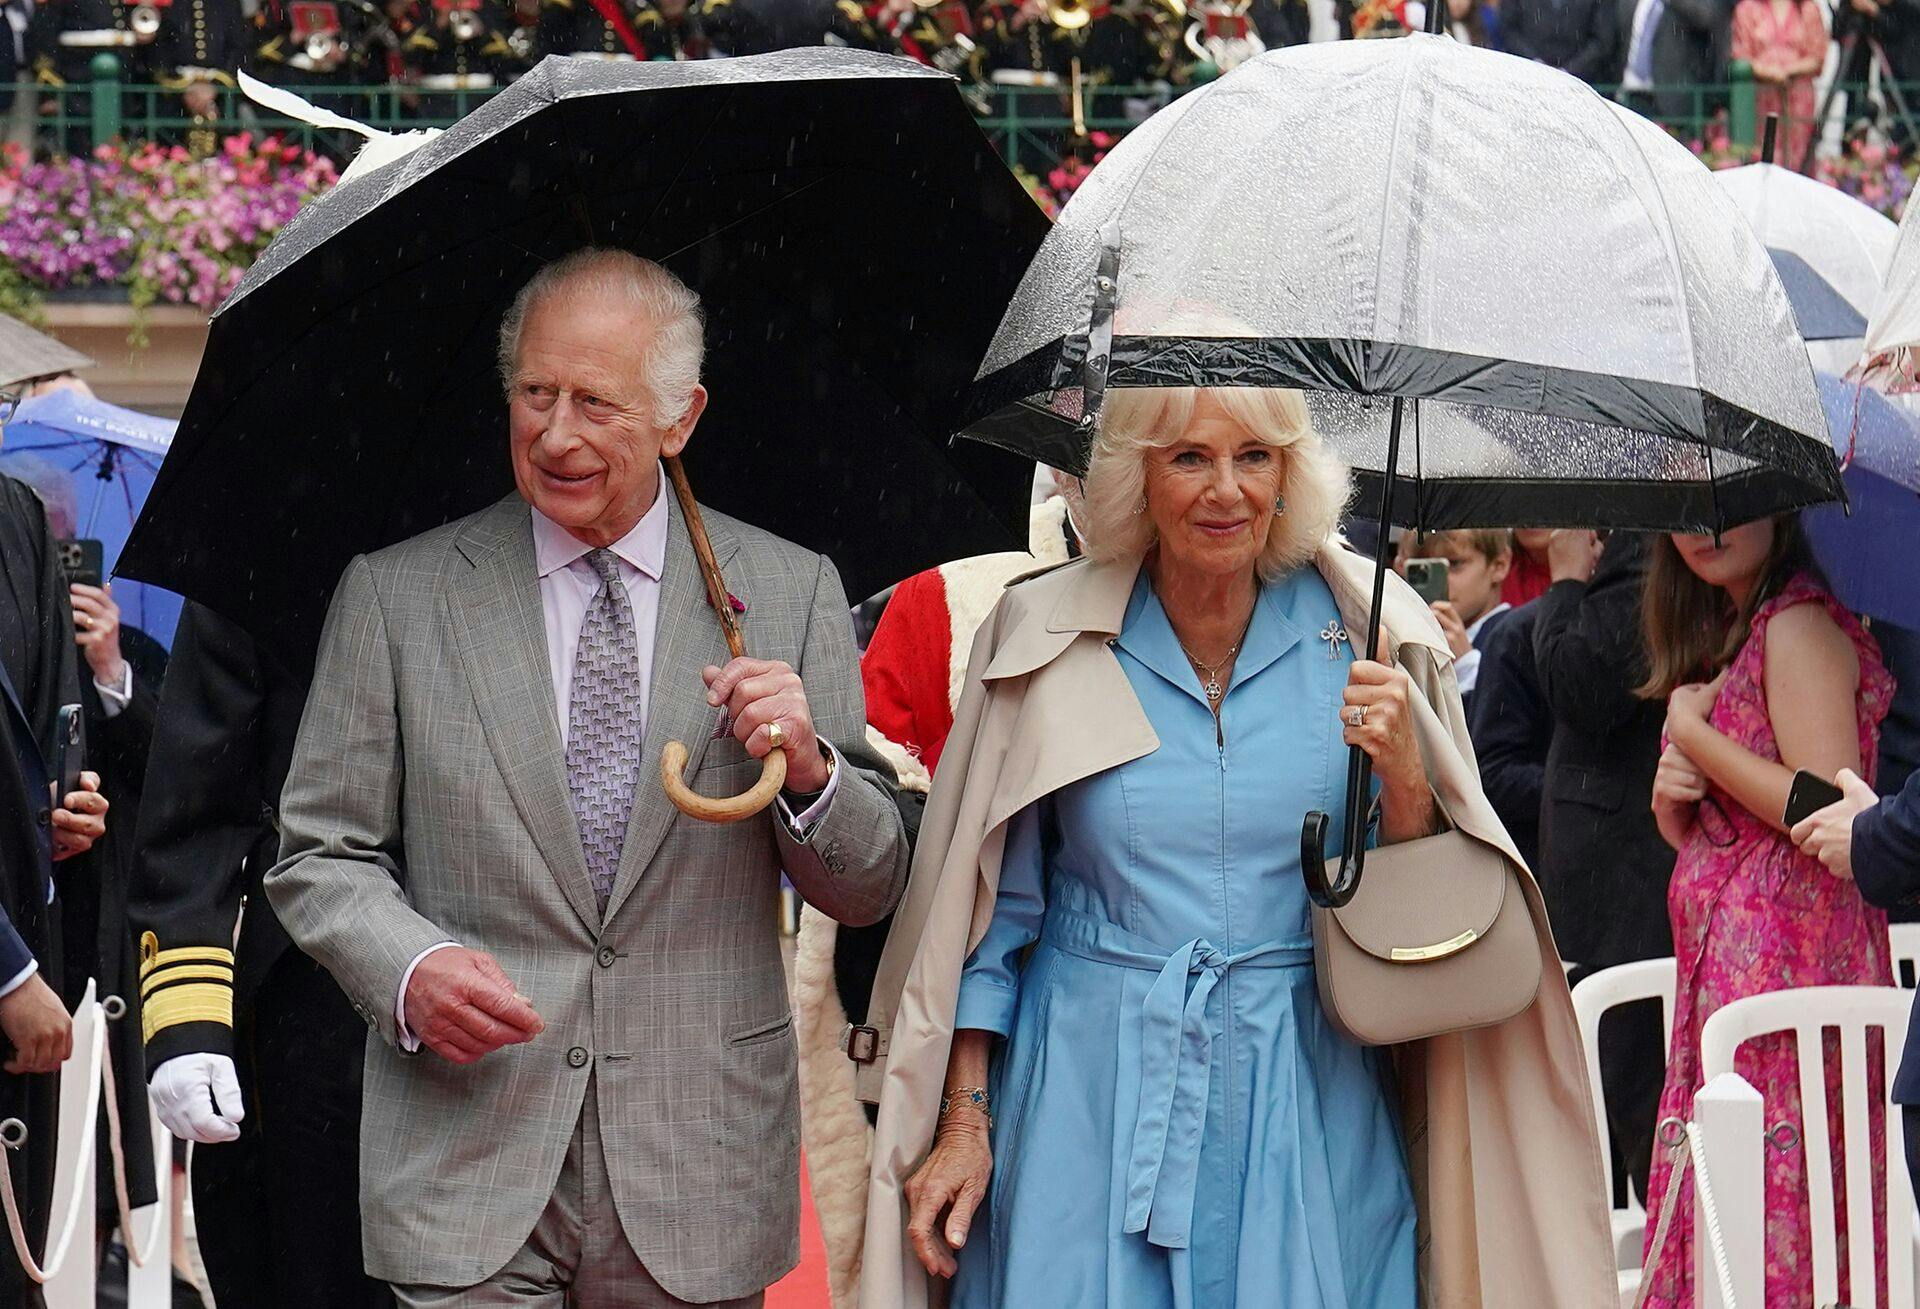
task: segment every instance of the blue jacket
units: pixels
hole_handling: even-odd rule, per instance
[[[1852,867],[1856,884],[1867,901],[1885,909],[1920,904],[1920,772],[1910,777],[1901,792],[1855,817],[1852,832]],[[1905,1105],[1920,1105],[1920,1013],[1916,1013],[1914,1022],[1910,1024],[1905,1050],[1893,1089],[1893,1101]]]

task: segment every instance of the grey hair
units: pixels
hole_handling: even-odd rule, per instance
[[[1335,530],[1353,491],[1349,470],[1315,432],[1304,397],[1297,389],[1221,387],[1209,391],[1244,432],[1281,453],[1283,512],[1275,515],[1256,565],[1261,579],[1272,581],[1308,561]],[[1093,558],[1109,560],[1140,556],[1156,542],[1153,520],[1143,511],[1146,451],[1173,445],[1184,434],[1202,392],[1192,388],[1116,388],[1107,394],[1084,483],[1085,552]]]
[[[545,265],[520,289],[501,323],[497,359],[502,382],[510,390],[516,378],[520,340],[527,316],[536,305],[559,295],[584,293],[621,301],[653,325],[655,334],[640,380],[651,398],[656,426],[669,427],[685,416],[701,374],[704,355],[704,314],[699,296],[666,268],[617,247],[586,247]]]
[[[69,536],[78,531],[78,495],[71,472],[36,454],[21,451],[11,455],[4,471],[30,488],[42,503],[50,523],[58,535]]]

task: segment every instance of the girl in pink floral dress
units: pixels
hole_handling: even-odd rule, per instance
[[[1640,694],[1668,699],[1667,744],[1654,785],[1654,809],[1663,833],[1679,852],[1668,896],[1678,974],[1673,1038],[1659,1115],[1686,1120],[1700,1085],[1700,1037],[1708,1016],[1732,1000],[1779,989],[1832,984],[1891,984],[1886,916],[1865,903],[1852,882],[1836,879],[1794,847],[1780,824],[1793,772],[1803,767],[1828,780],[1847,767],[1872,780],[1879,730],[1894,689],[1874,641],[1812,573],[1797,518],[1788,517],[1732,529],[1721,538],[1679,535],[1656,542],[1644,607],[1651,674]],[[1812,1302],[1811,1246],[1797,1064],[1790,1033],[1747,1042],[1737,1057],[1737,1069],[1764,1097],[1766,1125],[1793,1124],[1792,1144],[1766,1148],[1766,1304],[1769,1309],[1803,1309]],[[1671,1231],[1649,1278],[1649,1306],[1694,1309],[1691,1178],[1681,1186]],[[1846,1284],[1843,1149],[1835,1140],[1842,1301],[1853,1299]],[[1657,1217],[1668,1202],[1665,1151],[1654,1162],[1647,1212]],[[1838,1138],[1838,1056],[1830,1048],[1827,1069],[1829,1112]],[[1870,1130],[1879,1159],[1885,1126],[1876,1096]],[[1885,1237],[1877,1246],[1880,1274],[1874,1302],[1885,1303]]]

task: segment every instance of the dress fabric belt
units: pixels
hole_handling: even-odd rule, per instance
[[[1171,1250],[1189,1247],[1202,1138],[1210,1089],[1213,1030],[1205,1014],[1209,996],[1221,977],[1230,970],[1248,968],[1311,968],[1314,953],[1309,935],[1278,939],[1229,955],[1202,938],[1192,939],[1170,953],[1109,921],[1055,906],[1048,911],[1041,940],[1062,952],[1100,963],[1158,973],[1142,1004],[1140,1046],[1141,1086],[1128,1161],[1125,1233],[1145,1232],[1149,1243]]]

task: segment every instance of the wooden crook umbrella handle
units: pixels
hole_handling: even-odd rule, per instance
[[[738,822],[764,811],[785,783],[788,759],[784,749],[772,749],[764,758],[762,775],[753,787],[738,796],[721,798],[703,796],[693,791],[682,776],[690,754],[683,742],[667,742],[661,753],[661,781],[668,799],[682,812],[701,821],[720,823]],[[743,633],[716,560],[700,512],[679,457],[664,455],[662,461],[683,514],[711,605],[719,619],[732,658],[745,654]]]

